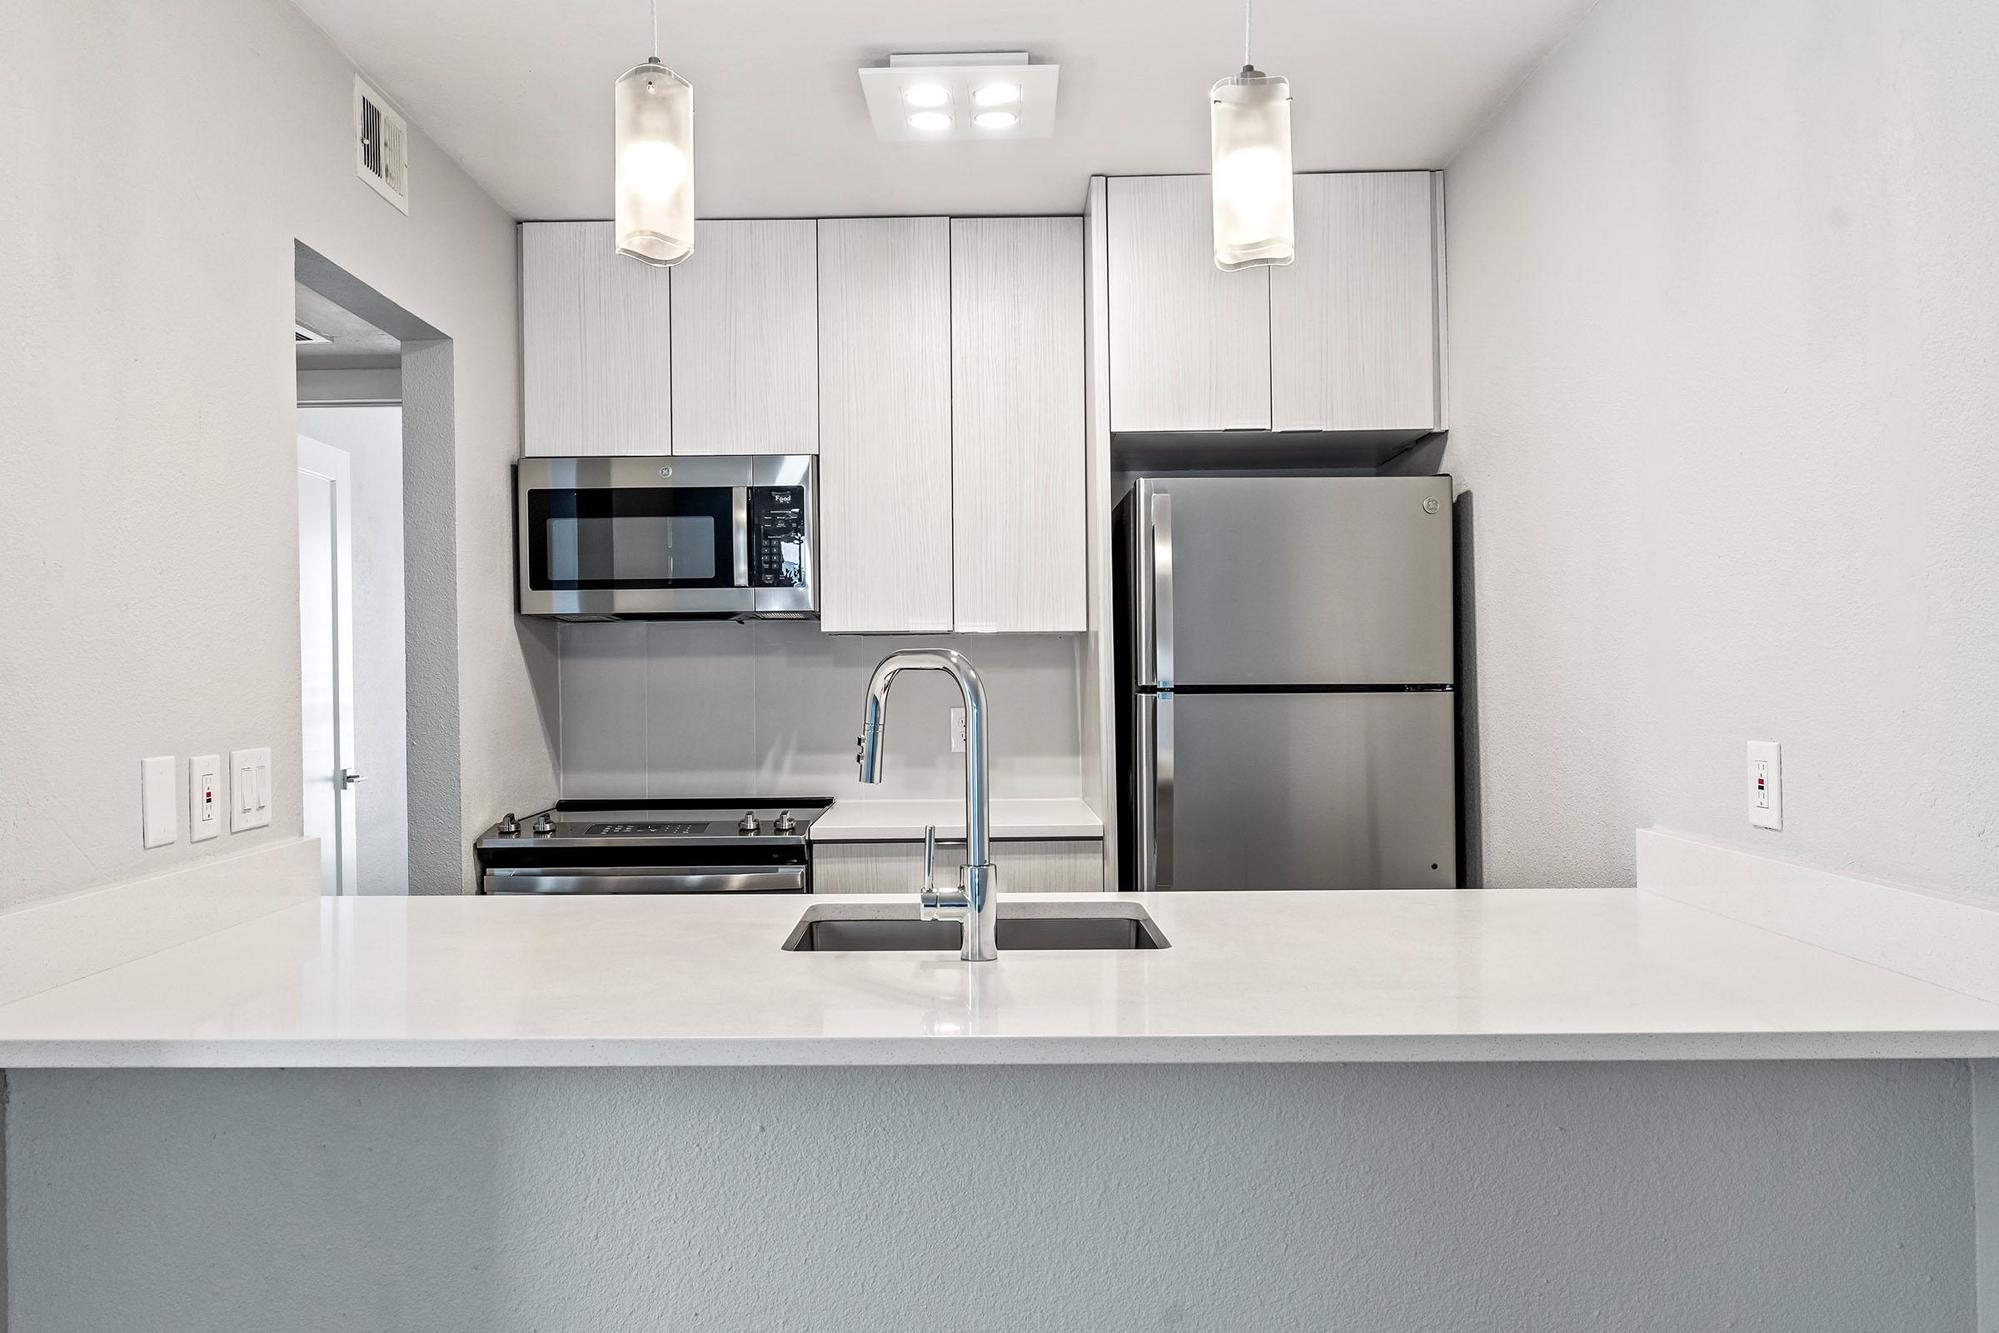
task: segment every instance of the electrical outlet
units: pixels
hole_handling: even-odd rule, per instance
[[[1753,826],[1775,830],[1782,830],[1782,796],[1780,750],[1779,743],[1772,741],[1750,741],[1747,745],[1746,799],[1749,822]]]
[[[967,724],[966,709],[962,707],[954,707],[949,710],[949,724],[951,731],[951,751],[959,753],[965,752],[967,746]]]
[[[216,838],[221,830],[224,798],[221,781],[221,759],[218,754],[191,757],[188,764],[188,789],[190,842]]]

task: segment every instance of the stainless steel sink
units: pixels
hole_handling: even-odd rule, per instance
[[[999,905],[997,944],[1000,951],[1153,950],[1168,948],[1170,943],[1143,909],[1135,904],[1109,902],[1102,904],[1003,902]],[[856,952],[889,951],[957,953],[961,942],[961,924],[954,920],[920,920],[914,904],[816,905],[807,911],[782,946],[788,952]]]

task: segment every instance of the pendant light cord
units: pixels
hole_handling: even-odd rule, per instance
[[[1251,57],[1252,10],[1253,0],[1245,0],[1244,68],[1253,68]]]
[[[657,63],[659,59],[658,54],[659,47],[658,36],[657,0],[650,0],[651,30],[652,35],[651,54],[652,61]]]

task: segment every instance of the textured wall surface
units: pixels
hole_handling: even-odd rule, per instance
[[[988,696],[989,768],[996,797],[1076,796],[1080,790],[1078,637],[1062,635],[826,635],[810,622],[569,623],[561,627],[561,751],[564,796],[822,795],[845,799],[959,796],[964,788],[964,754],[951,752],[948,709],[961,705],[956,685],[938,672],[899,675],[891,696],[884,781],[871,787],[858,782],[854,753],[869,678],[880,658],[903,648],[941,646],[964,652],[979,672]]]
[[[1632,883],[1632,827],[1660,824],[1864,875],[1999,897],[1999,710],[1992,697],[1999,650],[1999,453],[1991,441],[1999,394],[1999,8],[1984,0],[1604,0],[1448,168],[1453,409],[1447,468],[1474,494],[1479,764],[1486,882],[1499,885]],[[1759,834],[1744,818],[1745,740],[1782,742],[1786,830]]]
[[[1622,1330],[1970,1333],[1973,1298],[1969,1073],[1959,1064],[1787,1063],[1726,1065],[1190,1067],[714,1070],[13,1072],[7,1167],[14,1327],[43,1333],[120,1328],[730,1329],[1257,1330],[1350,1329],[1377,1333]]]
[[[0,906],[128,877],[300,831],[293,241],[302,241],[451,337],[456,366],[456,570],[465,590],[443,638],[464,655],[461,767],[466,808],[453,824],[484,825],[507,799],[524,806],[553,789],[553,750],[511,609],[508,463],[518,450],[515,243],[512,222],[413,126],[411,214],[406,218],[355,177],[350,137],[353,67],[293,9],[277,0],[213,0],[197,5],[71,0],[0,7],[0,118],[8,127],[9,188],[0,195],[0,317],[16,333],[0,366],[0,415],[15,483],[0,491],[0,685]],[[144,853],[138,844],[138,759],[271,745],[279,784],[271,829]],[[551,634],[539,661],[553,682]],[[412,618],[411,635],[440,633]]]

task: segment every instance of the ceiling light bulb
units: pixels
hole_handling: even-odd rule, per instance
[[[941,111],[925,110],[910,115],[906,120],[911,128],[921,131],[934,132],[948,130],[953,123],[950,115]]]
[[[973,123],[981,129],[1000,130],[1011,128],[1018,123],[1018,115],[1009,111],[986,111],[973,117]]]
[[[1018,85],[1007,83],[990,83],[982,86],[975,90],[972,101],[979,107],[995,107],[1012,105],[1020,100],[1021,91]]]
[[[949,90],[940,84],[927,83],[910,86],[903,94],[903,100],[907,105],[917,108],[937,108],[948,104],[951,99]]]

